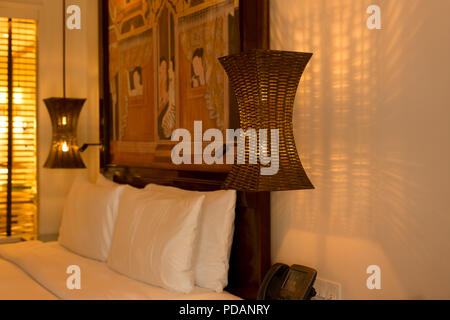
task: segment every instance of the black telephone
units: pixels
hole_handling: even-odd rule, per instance
[[[258,291],[257,300],[308,300],[316,295],[313,285],[317,275],[317,271],[308,267],[297,265],[293,265],[290,267],[284,264],[278,263],[270,268],[263,281]]]

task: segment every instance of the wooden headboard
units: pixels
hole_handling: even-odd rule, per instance
[[[237,197],[234,238],[231,253],[227,291],[245,299],[256,299],[257,291],[266,273],[270,267],[270,192],[238,192]],[[209,172],[151,168],[137,168],[109,166],[104,169],[105,175],[109,175],[118,183],[131,185],[135,187],[141,188],[150,183],[179,187],[187,190],[208,191],[219,190],[228,172]]]

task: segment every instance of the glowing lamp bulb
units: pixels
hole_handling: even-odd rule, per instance
[[[62,151],[64,152],[68,152],[69,150],[69,146],[68,148],[67,142],[63,142],[62,147]]]

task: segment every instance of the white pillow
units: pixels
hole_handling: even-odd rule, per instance
[[[197,286],[210,289],[221,293],[228,283],[228,277],[229,261],[233,237],[234,229],[236,194],[235,190],[224,190],[209,192],[205,192],[189,191],[177,188],[151,184],[145,188],[154,192],[162,192],[177,195],[181,198],[194,194],[201,195],[205,195],[200,220],[200,230],[198,247],[194,257],[195,281]]]
[[[194,273],[192,263],[197,238],[199,217],[204,195],[192,195],[182,198],[164,193],[145,190],[137,190],[127,186],[122,196],[110,255],[107,263],[110,268],[131,278],[168,289],[185,293],[191,292],[194,287]]]
[[[58,240],[61,245],[78,254],[89,258],[102,261],[106,261],[110,250],[114,228],[119,206],[119,199],[124,187],[120,186],[102,186],[91,184],[84,176],[79,176],[73,184],[66,200],[61,223]]]

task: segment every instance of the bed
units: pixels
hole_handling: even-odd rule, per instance
[[[105,263],[86,258],[72,252],[55,242],[32,241],[0,245],[0,300],[11,299],[38,300],[66,299],[87,300],[169,300],[173,299],[194,300],[216,300],[255,299],[258,288],[270,265],[270,225],[269,221],[270,211],[270,199],[268,193],[256,193],[238,192],[237,197],[233,243],[231,253],[227,287],[220,293],[207,289],[196,287],[192,292],[185,294],[146,284],[120,274],[110,269]],[[104,170],[118,183],[141,187],[154,182],[161,184],[190,190],[207,191],[219,190],[227,173],[222,172],[201,172],[148,168],[144,169],[111,167]],[[82,290],[69,290],[66,285],[68,275],[66,270],[69,265],[78,265],[83,271]]]
[[[69,300],[73,299],[80,300],[174,300],[178,299],[199,300],[230,300],[239,298],[227,292],[217,293],[213,291],[197,287],[190,294],[184,294],[145,284],[122,275],[112,270],[104,263],[82,257],[69,251],[56,242],[45,243],[38,241],[31,241],[0,246],[0,256],[4,259],[0,259],[0,299],[17,299],[38,300],[61,299]],[[69,290],[66,285],[68,274],[64,272],[69,265],[78,265],[83,272],[82,290]]]

